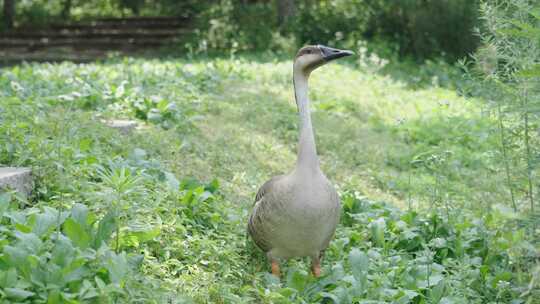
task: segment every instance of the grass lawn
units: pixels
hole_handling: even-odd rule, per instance
[[[377,70],[350,65],[329,64],[313,73],[310,82],[313,120],[322,169],[340,191],[344,216],[323,263],[323,277],[317,281],[309,275],[306,261],[286,262],[281,282],[269,275],[265,259],[246,238],[245,225],[258,187],[271,176],[290,171],[296,159],[297,125],[290,61],[271,58],[266,60],[243,57],[232,59],[159,60],[121,59],[89,64],[24,64],[0,69],[0,165],[33,167],[37,188],[29,200],[7,194],[0,195],[0,301],[38,303],[139,303],[463,303],[539,303],[540,268],[536,259],[539,247],[532,236],[540,231],[516,225],[523,216],[509,211],[503,173],[498,171],[496,123],[482,113],[481,102],[461,97],[456,93],[453,68],[432,63],[427,66],[396,65]],[[104,126],[103,119],[137,119],[140,128],[127,135]]]

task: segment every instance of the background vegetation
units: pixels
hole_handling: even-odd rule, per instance
[[[474,50],[478,43],[478,39],[471,30],[480,26],[478,15],[479,1],[458,0],[454,1],[411,0],[401,1],[366,0],[342,0],[320,1],[296,0],[241,0],[198,1],[190,0],[179,1],[163,0],[158,1],[138,0],[98,0],[90,1],[68,0],[40,0],[26,1],[8,0],[4,3],[15,3],[14,25],[24,26],[49,24],[59,20],[86,20],[104,17],[155,16],[177,16],[193,18],[197,33],[190,45],[199,51],[211,49],[228,52],[242,50],[256,51],[277,50],[291,51],[306,43],[320,43],[357,49],[359,40],[369,39],[378,42],[377,46],[385,51],[419,59],[444,56],[451,60],[461,58]],[[4,9],[3,19],[7,15]]]
[[[528,0],[488,2],[464,1],[222,1],[218,3],[185,1],[181,7],[162,0],[156,7],[145,1],[70,1],[69,20],[114,16],[181,14],[195,19],[193,40],[181,45],[189,56],[154,59],[116,58],[86,64],[64,63],[25,63],[0,69],[0,165],[32,167],[36,183],[32,196],[26,199],[8,191],[0,194],[0,302],[9,303],[537,303],[540,298],[539,128],[540,92],[540,6]],[[285,172],[294,164],[297,134],[289,60],[299,44],[318,42],[355,49],[358,59],[323,67],[312,75],[313,117],[323,169],[339,189],[343,207],[342,219],[323,263],[323,278],[311,278],[305,261],[294,260],[284,264],[285,276],[279,281],[270,275],[263,255],[246,239],[245,225],[257,187],[272,175]],[[17,1],[17,26],[62,15],[62,1]],[[103,122],[114,117],[138,120],[140,127],[127,135],[107,127]]]

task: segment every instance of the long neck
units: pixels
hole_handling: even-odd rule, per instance
[[[298,149],[297,170],[302,171],[319,171],[319,163],[316,150],[316,147],[310,112],[308,93],[308,75],[306,75],[295,67],[293,74],[296,103],[298,107],[300,123],[300,131]]]

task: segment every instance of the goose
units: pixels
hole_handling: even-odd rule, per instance
[[[257,192],[253,209],[248,222],[248,232],[256,245],[264,252],[271,263],[271,271],[276,277],[280,276],[279,260],[299,257],[311,257],[311,273],[316,277],[320,276],[321,271],[320,266],[322,254],[329,244],[340,218],[340,200],[336,191],[331,183],[320,169],[311,119],[308,95],[308,78],[315,69],[333,60],[354,54],[353,52],[320,45],[308,45],[300,49],[295,58],[293,66],[293,80],[295,96],[300,123],[299,128],[298,154],[295,168],[289,174],[276,176],[264,183]]]

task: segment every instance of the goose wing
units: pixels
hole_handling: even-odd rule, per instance
[[[269,251],[271,247],[266,237],[265,238],[266,233],[264,226],[265,213],[272,211],[272,200],[268,199],[268,194],[275,190],[275,183],[285,176],[281,175],[280,176],[276,176],[264,183],[259,189],[255,197],[253,209],[248,224],[248,231],[257,246],[265,252]]]

